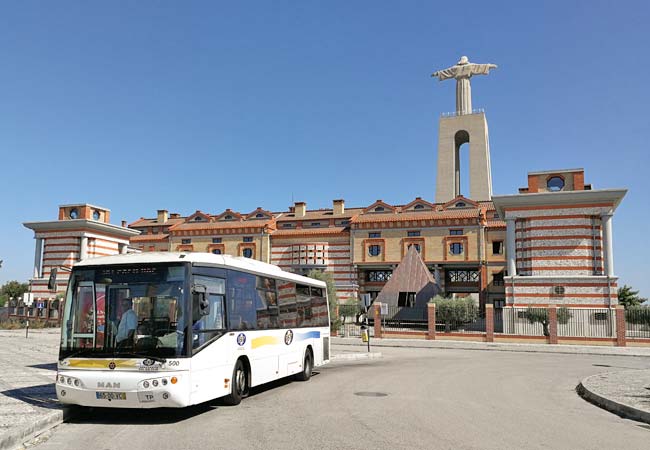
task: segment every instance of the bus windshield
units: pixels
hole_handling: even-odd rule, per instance
[[[181,264],[142,264],[138,265],[102,266],[75,269],[71,277],[66,300],[62,329],[60,360],[72,356],[117,357],[139,357],[160,358],[185,356],[185,326],[187,314],[184,290],[185,276],[185,266]]]

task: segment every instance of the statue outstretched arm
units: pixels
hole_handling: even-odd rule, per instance
[[[470,64],[471,68],[471,74],[474,75],[479,75],[488,74],[491,69],[495,69],[497,68],[497,64],[472,64],[474,63]]]
[[[436,77],[441,81],[451,78],[455,78],[456,72],[455,68],[447,68],[449,69],[445,69],[434,72],[431,76],[432,77]]]

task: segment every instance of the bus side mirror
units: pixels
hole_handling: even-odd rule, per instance
[[[207,287],[203,285],[193,285],[193,294],[195,299],[194,304],[198,306],[199,315],[204,316],[209,315],[210,311],[210,307],[209,302],[207,298]]]

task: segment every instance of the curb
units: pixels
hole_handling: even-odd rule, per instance
[[[48,430],[58,425],[63,422],[64,414],[62,410],[57,410],[37,420],[30,425],[19,428],[15,430],[11,430],[7,434],[0,437],[0,450],[9,450],[17,447],[32,437]]]
[[[330,362],[345,361],[365,360],[370,359],[377,359],[382,358],[382,354],[379,352],[374,352],[372,353],[358,353],[342,354],[334,355],[330,358]]]
[[[585,400],[592,404],[626,419],[629,419],[650,424],[650,413],[632,407],[612,400],[602,396],[586,388],[584,384],[591,376],[581,381],[576,388],[577,393]]]

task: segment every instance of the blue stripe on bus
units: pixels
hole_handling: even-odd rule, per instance
[[[311,332],[301,333],[297,333],[297,334],[295,338],[296,341],[300,341],[313,338],[320,338],[321,332],[319,331],[309,331]]]

